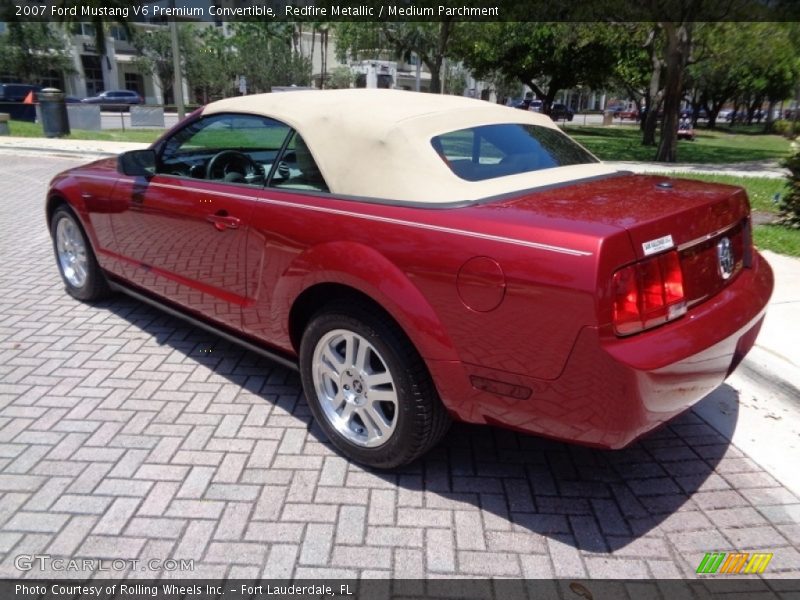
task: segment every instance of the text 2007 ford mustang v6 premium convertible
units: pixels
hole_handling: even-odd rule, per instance
[[[51,181],[46,208],[58,265],[69,294],[88,301],[120,289],[268,354],[284,364],[298,365],[308,403],[332,443],[349,458],[374,466],[391,467],[409,462],[437,443],[451,419],[496,425],[602,447],[619,448],[689,407],[721,383],[754,344],[773,285],[772,270],[753,248],[748,198],[741,188],[620,172],[598,160],[564,134],[546,116],[463,98],[384,90],[339,90],[257,95],[221,100],[196,111],[146,150],[135,151],[64,172]]]

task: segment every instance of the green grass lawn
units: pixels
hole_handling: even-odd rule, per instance
[[[780,206],[773,200],[776,194],[782,195],[788,191],[786,187],[786,179],[751,177],[740,177],[729,175],[711,175],[687,173],[663,173],[665,175],[740,186],[746,188],[753,210],[777,214]],[[763,249],[768,249],[781,254],[800,257],[800,230],[776,225],[762,224],[754,227],[754,240],[757,247]]]
[[[745,177],[726,175],[666,172],[658,174],[673,177],[692,179],[715,183],[741,186],[746,189],[752,208],[759,211],[777,213],[779,204],[775,201],[776,194],[781,196],[788,191],[785,178]]]
[[[790,144],[788,140],[778,135],[765,135],[746,130],[735,129],[731,132],[725,128],[714,130],[697,128],[695,141],[678,141],[677,157],[679,162],[696,163],[729,163],[764,160],[781,160],[790,154]],[[590,126],[567,126],[563,130],[603,160],[640,161],[653,161],[657,148],[641,146],[641,132],[635,124],[608,127]]]
[[[147,129],[135,128],[123,130],[116,129],[96,131],[82,130],[72,130],[70,134],[62,139],[132,142],[139,142],[150,143],[157,139],[166,130],[162,129]],[[9,122],[10,135],[24,137],[44,137],[42,124],[13,120]]]
[[[761,249],[768,249],[778,253],[798,257],[800,257],[800,230],[776,225],[759,225],[754,230],[754,241],[756,246]]]

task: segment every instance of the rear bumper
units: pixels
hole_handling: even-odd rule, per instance
[[[658,328],[627,338],[619,338],[594,326],[582,329],[560,378],[552,381],[543,381],[520,375],[493,371],[461,363],[432,361],[431,367],[442,398],[455,417],[469,422],[490,423],[555,438],[606,448],[621,448],[690,407],[722,383],[752,347],[758,334],[773,287],[773,274],[767,262],[755,252],[752,268],[743,270],[733,282],[713,298],[693,308],[683,318]],[[486,380],[498,383],[487,387]]]

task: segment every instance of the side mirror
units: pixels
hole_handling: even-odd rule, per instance
[[[118,170],[125,175],[150,177],[155,174],[156,154],[154,150],[148,149],[143,150],[135,150],[126,152],[119,155],[117,165]]]

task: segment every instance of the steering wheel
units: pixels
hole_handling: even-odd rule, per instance
[[[252,183],[264,178],[263,174],[256,163],[247,155],[241,152],[234,150],[223,150],[214,155],[208,162],[206,168],[206,179],[213,180],[221,180],[233,182],[239,182]]]

